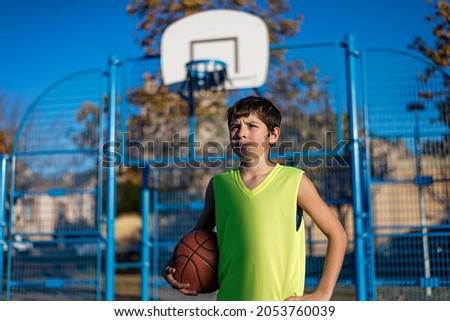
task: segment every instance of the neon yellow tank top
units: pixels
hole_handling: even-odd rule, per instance
[[[303,222],[298,229],[296,222],[297,198],[298,190],[303,171],[292,167],[288,167],[277,164],[261,184],[251,191],[243,184],[238,168],[216,175],[213,180],[216,222],[220,254],[219,267],[219,278],[220,288],[217,296],[218,300],[236,301],[265,300],[283,300],[292,295],[302,295],[304,290],[305,268],[305,235]]]

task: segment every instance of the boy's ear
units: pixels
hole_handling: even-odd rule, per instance
[[[279,127],[275,127],[269,134],[269,144],[272,145],[276,144],[277,140],[278,141],[280,134],[281,131]]]

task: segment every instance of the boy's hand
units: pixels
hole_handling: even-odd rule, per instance
[[[330,296],[325,293],[319,292],[320,291],[316,291],[310,294],[305,294],[301,296],[291,296],[284,300],[287,301],[326,301],[330,300]]]
[[[164,278],[172,287],[173,288],[186,295],[198,295],[197,291],[189,290],[190,284],[178,282],[174,277],[174,274],[176,270],[175,268],[170,266],[166,266],[164,269],[162,274]]]

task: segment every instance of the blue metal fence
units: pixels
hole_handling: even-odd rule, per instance
[[[367,169],[367,197],[370,201],[369,228],[373,246],[367,256],[370,260],[373,272],[369,299],[390,300],[450,300],[449,276],[450,266],[450,194],[450,161],[448,143],[450,132],[448,117],[450,109],[448,103],[449,91],[448,84],[449,76],[441,69],[418,57],[405,52],[386,49],[370,49],[363,52],[364,97],[365,137],[368,164]],[[435,71],[426,77],[428,68]]]
[[[195,129],[190,124],[188,103],[177,94],[168,92],[162,85],[159,56],[122,60],[111,56],[107,72],[91,71],[71,76],[57,83],[41,95],[26,113],[17,136],[13,155],[2,157],[0,196],[0,242],[6,248],[0,264],[6,287],[0,294],[5,300],[112,300],[116,299],[115,276],[119,269],[136,269],[142,286],[139,295],[142,300],[174,300],[193,299],[176,293],[162,279],[160,273],[176,243],[184,233],[192,228],[203,206],[203,195],[207,182],[214,173],[236,166],[236,161],[228,145],[228,133],[224,113],[229,104],[242,96],[256,92],[251,89],[226,92],[198,92],[195,96]],[[332,42],[271,48],[272,53],[284,53],[287,61],[271,60],[267,85],[257,91],[274,100],[282,110],[284,122],[280,143],[271,156],[282,163],[304,169],[345,227],[350,238],[347,254],[336,291],[336,299],[380,300],[391,299],[420,300],[424,299],[445,300],[449,298],[450,257],[449,252],[449,176],[448,138],[447,75],[438,69],[429,79],[417,78],[431,65],[413,55],[384,49],[357,51],[349,36],[343,43]],[[115,236],[117,170],[140,170],[141,184],[141,227],[138,262],[116,261]],[[307,237],[307,287],[316,287],[323,265],[325,238],[305,215]],[[189,148],[193,136],[199,145],[193,150]],[[215,296],[202,296],[197,299],[213,299]]]
[[[103,142],[103,103],[104,81],[102,72],[96,70],[78,73],[56,83],[47,90],[30,106],[22,120],[15,140],[11,163],[12,172],[8,197],[8,207],[2,206],[2,211],[7,210],[6,217],[0,221],[6,222],[6,239],[7,249],[5,295],[6,300],[97,300],[101,298],[102,287],[102,251],[104,244],[101,234],[102,218],[102,171],[99,165],[100,156],[99,152]]]

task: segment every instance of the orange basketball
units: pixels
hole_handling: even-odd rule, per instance
[[[175,247],[171,261],[171,266],[175,268],[174,278],[181,283],[190,283],[189,290],[194,290],[198,293],[209,293],[218,290],[218,265],[219,253],[216,233],[212,231],[198,230],[193,230],[184,236]]]

